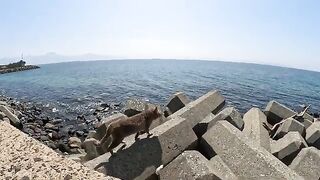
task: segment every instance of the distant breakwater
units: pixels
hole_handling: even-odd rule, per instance
[[[23,71],[35,69],[41,68],[39,66],[31,65],[25,65],[27,66],[20,67],[8,68],[4,69],[0,69],[0,74],[10,73],[14,72]]]

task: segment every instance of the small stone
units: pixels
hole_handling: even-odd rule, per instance
[[[54,125],[50,123],[46,123],[45,126],[46,129],[56,130],[60,129]]]
[[[75,137],[70,137],[68,141],[68,145],[72,148],[80,148],[81,146],[81,140],[79,138]]]
[[[40,139],[43,141],[48,141],[50,139],[46,136],[40,136]]]

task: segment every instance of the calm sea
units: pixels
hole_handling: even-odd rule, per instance
[[[131,97],[137,97],[154,103],[165,104],[170,96],[177,91],[184,91],[192,100],[211,90],[216,89],[220,90],[227,99],[227,104],[237,107],[242,113],[248,110],[253,106],[264,108],[269,100],[274,99],[292,108],[297,109],[300,104],[312,104],[312,111],[320,111],[320,73],[315,72],[270,66],[252,64],[204,61],[160,60],[116,60],[112,61],[76,62],[42,65],[40,69],[0,75],[0,94],[10,96],[23,101],[29,101],[42,103],[55,108],[61,112],[72,114],[76,114],[88,112],[100,103],[123,102]]]

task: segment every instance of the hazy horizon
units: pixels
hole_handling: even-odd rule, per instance
[[[70,0],[44,1],[37,0],[23,1],[14,0],[1,2],[0,11],[0,64],[16,60],[23,53],[27,61],[33,64],[41,64],[70,61],[121,59],[184,59],[225,61],[264,64],[317,71],[320,69],[320,26],[318,22],[320,18],[319,1],[301,1],[295,0],[275,1],[255,1],[243,0],[218,1],[202,0],[196,1],[184,0],[168,1],[170,0],[158,1],[154,0],[126,1],[119,0],[99,1]]]

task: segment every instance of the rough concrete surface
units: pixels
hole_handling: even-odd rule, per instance
[[[212,151],[219,155],[223,161],[231,170],[235,175],[241,179],[304,179],[293,171],[270,153],[265,149],[256,144],[253,140],[242,134],[242,132],[226,121],[218,121],[216,125],[209,129],[207,133],[203,135],[202,142],[208,144]]]
[[[0,172],[0,179],[37,179],[41,180],[46,179],[116,179],[111,177],[107,177],[102,174],[92,170],[76,162],[59,155],[51,149],[32,138],[23,133],[9,124],[2,121],[0,124]]]

